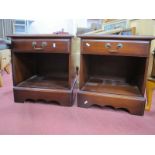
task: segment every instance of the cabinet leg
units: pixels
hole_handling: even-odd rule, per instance
[[[25,100],[22,98],[18,96],[14,95],[14,102],[19,103],[24,103]]]
[[[66,100],[68,101],[58,101],[59,105],[64,106],[72,106],[72,104],[70,100]]]
[[[155,82],[149,81],[147,81],[146,88],[146,89],[147,103],[145,107],[145,110],[150,111],[152,103],[153,90],[155,89]]]
[[[141,105],[137,107],[133,108],[127,108],[128,110],[131,114],[136,115],[143,116],[144,114],[145,102],[143,106]]]

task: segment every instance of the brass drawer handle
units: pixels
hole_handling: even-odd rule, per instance
[[[41,47],[42,45],[42,49],[43,48],[47,46],[47,42],[42,42]]]
[[[117,48],[123,48],[123,44],[122,43],[118,43],[117,46]]]
[[[108,50],[109,53],[117,53],[119,51],[115,50]]]
[[[40,48],[38,47],[39,48],[36,47],[37,43],[38,42],[33,41],[32,44],[32,48],[35,50],[42,50],[44,48]]]
[[[106,43],[105,46],[107,48],[111,48],[111,44],[110,43]]]
[[[47,42],[43,42],[41,43],[41,47],[36,47],[37,43],[38,42],[33,41],[35,42],[32,42],[32,48],[35,50],[43,50],[43,48],[47,46]]]

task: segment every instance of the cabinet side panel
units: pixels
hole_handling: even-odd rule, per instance
[[[23,53],[18,54],[13,52],[12,53],[13,72],[13,80],[14,86],[32,76],[35,75],[35,60],[33,56],[34,55],[29,55],[29,56]]]
[[[80,58],[80,86],[78,87],[82,88],[82,87],[88,79],[88,65],[89,65],[88,61],[88,57],[85,55],[81,55]]]

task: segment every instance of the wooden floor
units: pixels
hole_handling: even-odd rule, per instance
[[[82,88],[83,91],[87,91],[99,93],[108,93],[121,95],[134,96],[143,96],[140,93],[140,92],[137,86],[134,86],[127,83],[126,82],[124,79],[116,78],[111,78],[95,77],[90,77],[89,79]]]
[[[17,86],[22,87],[37,88],[52,89],[69,89],[68,84],[68,79],[65,77],[55,77],[47,75],[45,76],[39,76],[35,75],[26,80],[18,84]]]

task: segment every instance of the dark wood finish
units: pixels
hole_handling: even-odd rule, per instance
[[[90,77],[90,78],[81,89],[81,90],[86,91],[100,93],[108,93],[121,95],[134,96],[141,96],[140,89],[139,91],[138,86],[134,85],[131,85],[127,83],[126,82],[124,79],[120,79],[112,77],[113,78],[107,77],[108,78],[98,77]]]
[[[110,106],[114,108],[119,108],[128,110],[131,114],[140,115],[144,115],[145,101],[145,96],[144,98],[145,88],[146,76],[148,64],[148,58],[149,54],[150,42],[154,37],[128,36],[104,35],[81,35],[81,51],[80,74],[80,85],[78,95],[78,106],[83,107],[89,107],[93,105],[106,106]],[[105,44],[110,42],[110,50],[108,45],[107,47]],[[123,46],[117,48],[120,42]]]
[[[98,55],[82,54],[81,57],[80,84],[80,88],[82,88],[87,81],[91,78],[96,78],[100,80],[101,78],[101,83],[102,83],[106,80],[111,80],[111,82],[114,82],[113,85],[115,85],[115,82],[115,81],[121,84],[123,84],[125,83],[132,86],[138,86],[141,93],[143,94],[145,90],[142,89],[143,84],[142,81],[144,81],[144,75],[146,63],[147,59],[142,57],[134,57],[118,56]],[[105,79],[104,81],[102,80]]]
[[[131,41],[113,40],[90,40],[84,39],[82,42],[82,53],[85,54],[94,54],[111,55],[134,56],[144,57],[148,56],[149,45],[149,41]],[[120,44],[123,46],[120,48],[116,47]],[[112,47],[107,48],[106,45],[107,44],[108,44]]]
[[[71,42],[72,36],[56,35],[30,35],[24,36],[18,35],[16,36],[12,36],[12,60],[13,74],[14,96],[15,102],[23,102],[27,100],[33,100],[35,101],[40,100],[48,102],[55,102],[61,105],[67,106],[71,106],[73,104],[75,97],[75,93],[74,89],[76,88],[76,75],[74,75],[76,72],[76,68],[73,69],[73,63],[71,60],[72,56],[71,51]],[[36,42],[38,44],[34,47],[36,48],[32,47],[32,42]],[[42,48],[42,42],[46,43],[46,46]],[[52,45],[54,42],[56,45],[53,49]],[[72,71],[69,70],[72,69]]]
[[[98,34],[95,34],[91,35],[79,35],[77,36],[83,39],[100,39],[98,40],[102,39],[106,39],[104,40],[108,39],[113,40],[118,40],[116,39],[121,40],[137,40],[142,41],[140,40],[146,41],[150,41],[154,39],[155,39],[155,36],[148,36],[144,35],[146,36],[138,35],[139,36],[135,35],[107,35],[103,34],[99,35]]]
[[[42,87],[38,88],[20,87],[14,87],[14,96],[15,102],[19,102],[21,103],[27,101],[41,101],[49,103],[56,103],[65,106],[72,106],[73,102],[72,90],[55,89],[43,89]]]
[[[135,97],[123,95],[112,94],[108,93],[94,93],[86,91],[82,91],[80,90],[78,94],[78,105],[81,107],[87,108],[93,105],[98,105],[102,107],[103,106],[110,106],[116,109],[124,109],[131,113],[132,114],[138,115],[142,115],[144,114],[145,102],[145,98],[143,97]]]
[[[65,76],[59,77],[49,76],[51,75],[47,76],[49,75],[44,76],[40,76],[34,75],[36,76],[33,76],[30,78],[22,82],[17,85],[18,87],[22,87],[37,88],[55,89],[64,89],[68,90],[68,81],[66,77]]]
[[[68,39],[17,39],[13,40],[15,39],[12,40],[13,50],[15,50],[17,52],[36,52],[34,53],[38,52],[42,52],[46,53],[45,52],[49,53],[54,52],[59,53],[57,52],[62,53],[69,53],[70,49],[70,40]],[[42,43],[45,42],[46,42],[47,45],[44,47],[42,47]],[[32,46],[33,42],[36,42],[36,44],[35,48]]]

